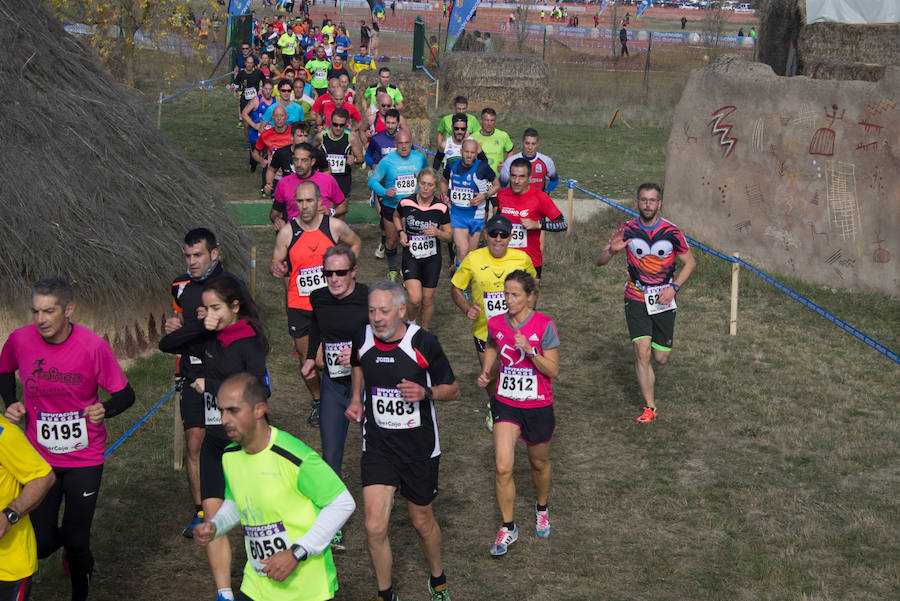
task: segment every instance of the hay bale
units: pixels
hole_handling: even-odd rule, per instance
[[[795,49],[799,68],[798,73],[819,79],[862,80],[875,81],[883,77],[885,65],[900,64],[900,24],[872,25],[853,25],[837,23],[819,23],[805,24],[805,3],[797,0],[768,0],[760,9],[759,60],[770,65],[777,75],[784,75],[791,48]]]
[[[391,82],[398,87],[403,95],[403,108],[401,112],[406,119],[426,118],[430,99],[432,104],[435,86],[429,77],[420,71],[414,72],[391,67]],[[357,78],[356,89],[359,93],[354,100],[361,113],[364,109],[362,94],[368,86],[378,82],[378,69],[362,71]]]
[[[247,246],[237,227],[226,216],[220,196],[209,179],[173,151],[135,94],[116,83],[102,68],[94,53],[72,38],[38,0],[0,0],[0,13],[17,17],[0,20],[0,42],[8,55],[0,69],[5,85],[0,88],[0,145],[9,150],[0,154],[0,170],[6,183],[0,192],[0,217],[6,228],[0,243],[0,337],[28,321],[28,292],[32,283],[46,274],[60,274],[74,285],[78,306],[76,320],[121,343],[122,352],[134,354],[160,333],[164,314],[171,306],[169,286],[172,276],[185,268],[180,254],[181,241],[187,229],[201,225],[213,228],[234,268],[247,257]]]
[[[489,106],[501,112],[520,110],[530,112],[551,110],[553,101],[550,85],[550,68],[536,56],[525,54],[507,54],[467,52],[454,52],[445,56],[442,62],[440,81],[441,87],[440,96],[444,99],[463,94],[469,98],[470,109],[477,110]]]

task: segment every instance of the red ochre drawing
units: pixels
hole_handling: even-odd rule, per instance
[[[726,105],[718,109],[712,113],[713,118],[709,123],[712,136],[720,135],[719,142],[723,149],[723,158],[729,157],[733,151],[734,147],[738,141],[738,137],[730,136],[734,125],[721,122],[738,109],[732,105]]]
[[[689,125],[686,120],[683,125],[683,129],[686,140],[686,143],[690,144],[698,142],[698,138],[689,134]]]
[[[825,117],[831,120],[828,127],[819,128],[814,134],[809,145],[809,154],[814,155],[829,156],[833,156],[836,132],[832,128],[836,119],[843,120],[845,109],[841,111],[840,117],[837,114],[838,106],[834,103],[831,108],[832,112],[830,115],[826,106],[825,111]]]

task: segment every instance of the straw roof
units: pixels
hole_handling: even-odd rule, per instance
[[[111,334],[138,320],[146,328],[148,312],[167,308],[168,282],[183,266],[179,251],[185,231],[203,224],[216,232],[231,259],[242,260],[247,248],[236,226],[228,219],[212,182],[171,148],[136,95],[111,79],[101,66],[95,55],[64,31],[60,23],[36,0],[0,0],[0,44],[6,55],[0,70],[4,84],[0,89],[0,146],[0,173],[6,182],[0,191],[0,215],[6,232],[0,239],[0,312],[0,330],[10,330],[9,321],[20,324],[29,286],[42,275],[59,274],[73,282],[82,323],[89,314]]]

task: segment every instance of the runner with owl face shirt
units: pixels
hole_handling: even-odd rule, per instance
[[[684,236],[677,226],[659,216],[663,202],[659,185],[647,182],[638,187],[636,202],[638,216],[619,227],[607,244],[595,257],[595,266],[605,265],[619,250],[626,249],[627,279],[625,290],[625,315],[634,348],[636,376],[645,408],[636,421],[649,424],[657,415],[654,393],[654,374],[650,361],[651,354],[658,364],[666,363],[672,348],[676,308],[675,295],[687,280],[695,267],[695,260]],[[676,274],[676,256],[683,263],[682,269]]]

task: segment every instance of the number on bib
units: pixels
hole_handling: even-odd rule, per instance
[[[534,368],[514,368],[502,366],[500,372],[498,387],[498,395],[514,400],[520,401],[537,400],[537,379]]]
[[[327,285],[321,266],[298,269],[296,280],[297,291],[300,296],[308,296],[314,291]]]
[[[83,411],[70,411],[57,413],[39,412],[36,422],[38,443],[51,453],[62,454],[80,450],[87,448],[88,444],[87,426]]]
[[[338,361],[338,357],[343,349],[351,347],[351,342],[324,342],[324,348],[325,360],[329,375],[332,379],[349,376],[352,368],[341,365]]]
[[[314,73],[314,79],[318,80],[322,80],[326,79],[326,75],[327,75],[325,70],[315,70]]]
[[[341,174],[345,173],[346,167],[346,156],[338,154],[327,154],[327,158],[332,174]]]
[[[278,552],[289,549],[292,543],[282,522],[278,522],[270,524],[255,526],[242,526],[247,548],[247,557],[251,566],[260,576],[265,576],[263,570],[266,566],[261,562]]]
[[[252,87],[247,87],[249,88],[245,88],[244,93],[243,95],[245,100],[251,100],[257,96],[257,91],[256,89]]]
[[[372,405],[373,415],[376,423],[379,427],[387,429],[411,429],[421,426],[419,403],[410,403],[404,401],[399,389],[374,387],[369,401]]]
[[[471,207],[471,201],[474,197],[475,193],[471,190],[466,188],[452,188],[450,191],[450,199],[453,204],[462,207]]]
[[[526,229],[520,224],[513,224],[512,226],[511,239],[509,244],[509,248],[525,248],[527,245],[527,236]]]
[[[505,314],[508,309],[504,292],[484,292],[483,295],[484,310],[487,320],[497,315]]]
[[[416,176],[412,174],[403,175],[397,176],[394,186],[396,190],[396,195],[399,197],[411,195],[416,191]]]
[[[216,397],[212,394],[208,392],[204,392],[203,396],[204,402],[204,407],[205,425],[221,425],[222,422],[221,417],[221,413],[217,404]]]
[[[437,245],[436,238],[432,236],[420,235],[411,235],[409,238],[409,249],[414,258],[419,259],[427,258],[437,254]]]
[[[669,287],[669,284],[657,286],[648,286],[644,288],[644,299],[648,315],[652,315],[672,310],[677,308],[674,296],[670,303],[665,305],[659,303],[659,297],[662,291]]]

